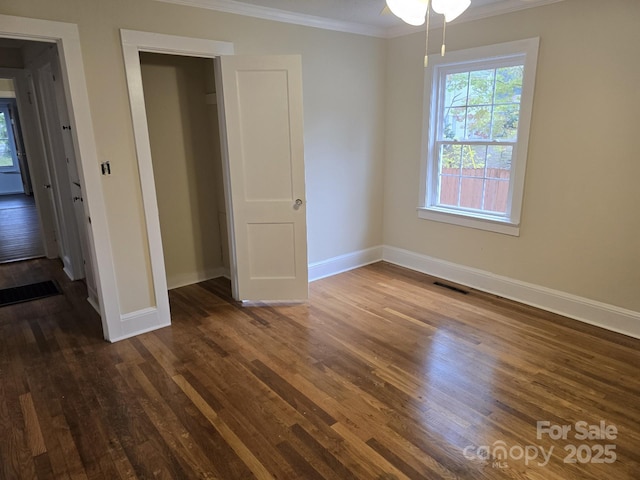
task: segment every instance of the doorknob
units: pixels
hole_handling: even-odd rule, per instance
[[[42,186],[46,189],[51,189],[51,184],[45,184]]]
[[[295,200],[294,209],[298,210],[301,206],[302,206],[303,202],[301,199],[297,199]]]

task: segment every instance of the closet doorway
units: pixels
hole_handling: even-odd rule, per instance
[[[234,299],[245,302],[272,302],[305,301],[308,296],[308,287],[302,99],[302,64],[300,56],[234,56],[232,43],[121,29],[121,34],[142,191],[156,304],[127,323],[128,336],[170,325],[171,321],[167,291],[169,287],[163,247],[163,236],[169,227],[161,227],[158,191],[160,178],[155,179],[153,149],[149,140],[156,135],[149,126],[148,115],[163,115],[162,108],[147,109],[142,77],[150,78],[162,62],[161,57],[144,55],[148,53],[205,58],[204,69],[215,75],[215,97],[211,90],[210,75],[206,77],[205,104],[217,103],[219,130],[209,123],[209,136],[219,136],[222,165],[222,189],[218,188],[218,194],[224,191],[224,202],[218,202],[217,208],[224,206],[224,211],[209,212],[218,222],[222,251],[218,258],[224,259],[224,222],[220,221],[220,212],[226,216],[230,278]],[[154,118],[152,122],[164,123],[165,119]],[[164,201],[165,206],[172,208],[171,201]],[[184,197],[194,198],[194,191]],[[197,70],[198,60],[192,64]]]
[[[167,284],[168,290],[222,276],[230,277],[229,252],[221,156],[213,64],[210,59],[156,53],[140,52],[140,61],[146,111]]]

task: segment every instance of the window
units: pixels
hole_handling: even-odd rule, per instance
[[[530,119],[531,115],[538,45],[539,39],[530,39],[497,45],[447,53],[445,57],[430,58],[430,65],[425,76],[425,125],[423,135],[423,155],[425,162],[419,216],[423,218],[519,236],[519,230]]]
[[[7,105],[0,105],[0,171],[18,171],[18,163],[12,129],[11,122],[11,118],[9,113],[9,109]]]

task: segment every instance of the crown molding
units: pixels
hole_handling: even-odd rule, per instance
[[[383,38],[387,35],[385,28],[353,22],[343,21],[293,12],[267,7],[249,4],[232,0],[155,0],[162,2],[195,7],[275,21],[323,29],[363,35]]]
[[[182,5],[269,20],[323,29],[383,38],[394,38],[424,31],[424,27],[416,27],[405,24],[393,27],[387,28],[326,18],[240,2],[233,0],[155,0],[161,2]],[[472,7],[460,17],[452,23],[457,24],[509,13],[560,2],[564,0],[504,0],[497,3]],[[436,15],[431,24],[431,28],[438,28],[442,26],[442,21],[438,19],[439,15]]]

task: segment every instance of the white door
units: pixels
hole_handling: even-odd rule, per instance
[[[308,299],[308,285],[302,94],[301,60],[299,56],[269,56],[263,57],[223,56],[216,58],[216,79],[224,169],[229,217],[232,271],[234,299],[246,301],[299,301]]]
[[[66,179],[69,185],[80,249],[74,257],[81,265],[81,271],[87,282],[88,291],[92,294],[96,290],[88,241],[88,216],[85,211],[83,194],[73,141],[68,110],[60,70],[59,56],[56,54],[51,65],[54,81],[54,88],[59,122],[62,126],[61,134],[66,160]]]
[[[60,107],[57,102],[56,91],[56,82],[62,81],[56,69],[55,62],[48,62],[36,70],[37,78],[37,96],[40,102],[44,130],[47,142],[47,165],[50,173],[51,185],[47,187],[52,190],[56,215],[59,248],[64,270],[71,280],[78,280],[85,277],[84,268],[73,200],[72,184],[68,174],[68,166],[69,158],[66,151],[64,141],[64,132],[70,127],[62,123],[59,116]]]

